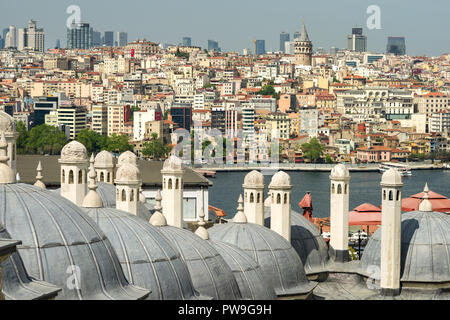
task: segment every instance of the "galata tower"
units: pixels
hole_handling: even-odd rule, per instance
[[[312,43],[309,38],[305,25],[304,21],[303,19],[301,33],[299,38],[295,39],[295,50],[296,64],[298,65],[302,65],[311,66],[312,62]]]

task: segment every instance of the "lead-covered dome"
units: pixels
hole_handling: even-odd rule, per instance
[[[178,250],[173,247],[169,240],[154,227],[146,221],[129,213],[111,208],[85,208],[86,212],[99,226],[109,239],[116,252],[125,275],[129,282],[140,287],[152,290],[149,299],[154,300],[185,300],[194,299],[199,295],[194,289],[189,271]]]
[[[325,241],[317,228],[309,221],[298,212],[291,210],[291,243],[295,250],[301,258],[306,274],[309,275],[328,272],[326,266],[329,260],[328,247]],[[270,207],[265,206],[264,210],[265,220],[264,222],[266,227],[270,229]]]
[[[401,237],[401,282],[446,283],[450,282],[450,216],[443,213],[435,212],[425,212],[417,211],[402,214]],[[379,280],[379,273],[373,271],[380,267],[381,245],[381,227],[371,237],[364,251],[361,262],[361,273],[365,275]]]
[[[219,241],[212,241],[212,244],[225,261],[230,267],[237,281],[243,299],[258,300],[276,300],[277,298],[276,294],[270,283],[265,277],[260,267],[246,252],[231,244]]]
[[[112,154],[112,153],[109,152],[104,150],[105,151],[102,151],[96,155],[94,165],[96,169],[106,169],[113,168],[114,166],[114,158]]]
[[[263,274],[278,296],[284,296],[305,295],[310,293],[317,284],[307,280],[301,259],[289,242],[279,235],[271,230],[259,225],[250,223],[238,223],[230,222],[226,224],[216,225],[208,230],[211,240],[225,242],[236,246],[245,252],[260,265]]]
[[[171,242],[180,252],[189,269],[195,289],[203,295],[211,297],[217,300],[238,300],[242,299],[239,287],[231,269],[223,258],[211,244],[190,231],[170,226],[159,226],[158,228]]]
[[[88,160],[87,157],[87,151],[85,146],[81,143],[77,141],[73,141],[65,145],[61,151],[61,155],[60,162],[85,162]]]
[[[85,299],[89,300],[106,299],[142,299],[148,295],[149,291],[129,284],[124,275],[116,254],[111,244],[104,234],[92,219],[87,216],[81,209],[71,202],[53,192],[34,186],[23,184],[1,184],[0,189],[0,224],[4,225],[11,237],[22,241],[22,245],[18,246],[18,252],[22,259],[27,272],[33,278],[46,281],[63,289],[57,298],[62,299]]]

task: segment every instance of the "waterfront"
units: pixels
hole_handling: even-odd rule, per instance
[[[312,193],[312,200],[314,209],[312,214],[316,217],[328,217],[330,205],[329,194],[329,172],[288,172],[291,177],[291,181],[293,185],[291,206],[293,210],[301,212],[298,204],[308,190]],[[213,184],[209,192],[209,203],[214,206],[223,209],[227,214],[227,218],[232,218],[236,211],[239,194],[243,192],[242,186],[245,175],[249,172],[217,172],[215,179],[210,179]],[[379,206],[381,203],[381,188],[380,186],[381,174],[377,172],[352,172],[350,184],[350,210],[363,203],[369,203]],[[413,177],[403,177],[403,197],[405,198],[422,191],[427,181],[431,190],[445,196],[450,196],[450,170],[413,170]],[[267,197],[268,186],[272,176],[265,176],[265,197]]]

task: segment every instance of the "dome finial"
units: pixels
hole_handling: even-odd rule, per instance
[[[158,190],[155,199],[156,203],[155,207],[155,211],[149,221],[153,226],[160,227],[167,226],[167,221],[165,217],[161,212],[162,208],[161,203],[162,199],[160,190]]]
[[[247,218],[244,212],[243,203],[243,199],[241,194],[238,201],[238,205],[237,212],[233,220],[234,223],[247,223]]]
[[[84,198],[82,206],[86,208],[99,208],[103,207],[103,202],[100,196],[96,191],[98,187],[96,183],[96,176],[97,176],[94,165],[95,158],[93,152],[90,159],[89,178],[89,183],[88,187],[90,191],[88,193]]]
[[[35,186],[40,187],[44,189],[46,189],[46,185],[42,182],[43,177],[42,172],[43,169],[42,168],[41,161],[39,161],[37,168],[37,172],[36,181],[34,185]]]
[[[201,208],[199,217],[200,219],[198,220],[200,220],[198,224],[199,226],[195,232],[195,234],[201,237],[202,239],[207,240],[209,239],[209,234],[206,228],[205,227],[206,223],[204,219],[205,215],[203,208]]]
[[[7,154],[7,145],[5,136],[4,131],[1,132],[0,143],[0,184],[4,184],[15,183],[16,181],[14,173],[10,167],[9,166],[7,162],[9,158]]]
[[[431,212],[433,211],[432,204],[429,200],[429,197],[428,192],[429,194],[428,184],[426,183],[424,190],[424,194],[423,199],[419,206],[419,211],[426,212]]]

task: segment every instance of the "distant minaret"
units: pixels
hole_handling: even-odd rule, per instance
[[[269,194],[271,198],[271,216],[270,221],[271,229],[283,237],[290,242],[291,240],[291,191],[292,187],[290,177],[287,173],[279,170],[272,178],[269,188]]]
[[[331,186],[330,195],[330,256],[333,261],[340,262],[345,262],[349,260],[348,245],[348,224],[349,202],[349,185],[350,177],[348,169],[342,164],[338,164],[332,169],[330,177]]]
[[[403,184],[401,175],[396,169],[390,169],[383,174],[381,182],[382,192],[382,214],[381,237],[381,261],[380,284],[382,294],[391,296],[400,294],[401,242],[401,217],[402,197],[401,192]],[[427,189],[426,196],[428,191]]]
[[[264,176],[258,171],[254,170],[246,175],[243,186],[244,190],[244,211],[247,217],[249,223],[254,223],[259,225],[264,226],[264,187],[265,189],[264,180]]]
[[[309,38],[304,21],[303,19],[302,23],[302,27],[300,36],[295,42],[295,50],[296,64],[299,65],[311,66],[312,64],[312,47],[313,49],[312,43]]]

